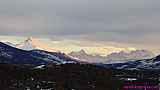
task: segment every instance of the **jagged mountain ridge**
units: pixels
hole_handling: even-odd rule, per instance
[[[152,52],[145,50],[137,50],[129,52],[121,51],[122,52],[112,53],[106,56],[94,55],[87,54],[84,50],[81,50],[77,52],[72,52],[68,54],[71,56],[77,58],[81,60],[90,62],[91,63],[114,63],[125,62],[133,60],[149,59],[150,58],[154,57],[154,54]]]
[[[74,57],[72,58],[76,58],[82,61],[83,61],[91,63],[103,62],[106,61],[106,58],[99,55],[91,55],[86,53],[85,50],[81,49],[83,50],[81,50],[77,52],[72,52],[67,55]]]

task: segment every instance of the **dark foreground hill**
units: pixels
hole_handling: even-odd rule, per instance
[[[117,90],[120,86],[119,82],[116,81],[111,78],[112,76],[111,77],[112,72],[109,70],[91,65],[85,64],[72,64],[54,65],[52,64],[40,69],[35,69],[29,66],[16,65],[10,64],[0,64],[0,90]]]
[[[71,63],[73,64],[62,64],[60,65],[52,64],[45,66],[42,68],[36,68],[32,66],[28,65],[10,64],[0,64],[0,90],[125,90],[124,87],[127,84],[131,85],[135,85],[141,83],[145,85],[146,85],[146,82],[148,86],[151,85],[158,85],[159,81],[159,75],[157,72],[147,71],[127,70],[118,70],[108,69],[96,66],[89,64],[75,64]],[[145,90],[143,89],[138,89],[134,88],[136,89],[126,89],[129,90]],[[134,79],[137,79],[133,81],[129,81],[134,78]],[[151,89],[154,90],[160,90],[158,89]]]

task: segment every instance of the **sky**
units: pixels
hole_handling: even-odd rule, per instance
[[[89,52],[100,53],[110,53],[111,51],[128,50],[136,48],[139,49],[147,49],[151,51],[156,53],[160,53],[160,41],[159,43],[160,35],[160,0],[0,0],[0,40],[7,40],[18,43],[22,41],[26,38],[31,36],[40,39],[44,42],[46,42],[49,46],[59,48],[68,51],[83,49],[85,49]]]

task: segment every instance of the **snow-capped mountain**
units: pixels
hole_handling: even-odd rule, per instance
[[[112,53],[111,54],[104,56],[96,55],[92,55],[88,54],[83,50],[81,50],[77,52],[72,52],[68,54],[71,56],[77,58],[81,60],[86,61],[92,63],[119,63],[126,62],[132,60],[136,60],[147,59],[155,56],[154,55],[152,52],[145,50],[137,50],[129,52],[121,51],[122,52]]]
[[[17,48],[24,50],[36,50],[36,49],[48,51],[53,52],[58,52],[58,50],[56,50],[48,46],[42,42],[37,39],[30,37],[28,39],[21,43],[16,45],[16,49]]]
[[[99,55],[91,55],[86,53],[85,50],[81,49],[83,50],[81,50],[77,52],[72,52],[68,54],[68,55],[80,60],[83,61],[91,63],[103,62],[106,61],[106,58]]]
[[[16,46],[17,48],[25,50],[31,50],[39,48],[35,45],[37,41],[32,38],[28,38],[28,39],[21,43]]]
[[[45,65],[51,63],[58,64],[73,63],[79,63],[76,60],[69,57],[63,53],[55,52],[49,52],[41,50],[35,50],[27,51],[15,48],[1,42],[0,43],[0,63],[4,63],[19,64],[23,64],[38,65]]]
[[[152,52],[145,50],[134,50],[136,51],[127,52],[123,51],[116,53],[111,53],[111,54],[107,56],[107,60],[108,60],[112,63],[116,62],[120,62],[123,61],[121,62],[126,61],[135,60],[148,59],[154,57],[154,54]]]

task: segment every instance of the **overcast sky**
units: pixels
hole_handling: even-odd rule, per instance
[[[62,40],[66,39],[69,40],[90,41],[100,43],[107,43],[109,42],[118,44],[122,46],[127,46],[141,48],[146,48],[158,51],[160,44],[160,0],[0,0],[0,36],[21,36],[26,37],[30,36],[48,38],[52,40]]]

